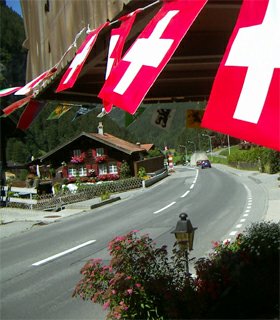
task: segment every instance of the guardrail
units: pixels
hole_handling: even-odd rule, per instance
[[[33,195],[38,193],[36,188],[26,188],[14,187],[10,187],[4,186],[5,195],[3,198],[4,201],[8,201],[17,203],[21,203],[29,205],[32,207],[35,203],[36,205],[38,201],[39,200],[33,199]]]
[[[161,173],[154,176],[153,176],[147,180],[143,180],[142,183],[143,188],[148,187],[168,176],[168,170],[165,170],[165,171]]]

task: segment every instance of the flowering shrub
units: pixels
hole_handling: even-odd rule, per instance
[[[251,225],[244,233],[239,235],[235,241],[226,243],[218,242],[214,244],[214,251],[206,258],[199,259],[195,264],[196,274],[195,280],[185,272],[185,254],[174,247],[172,257],[169,258],[166,246],[157,248],[152,240],[146,235],[140,236],[137,231],[133,231],[124,236],[117,237],[109,243],[109,250],[112,257],[109,265],[103,265],[101,259],[92,259],[81,270],[82,278],[72,294],[103,305],[104,310],[108,310],[107,319],[218,319],[260,319],[277,318],[279,314],[279,261],[280,223],[261,222]]]
[[[117,237],[109,243],[109,248],[112,259],[109,266],[103,265],[101,259],[92,259],[82,268],[81,273],[83,277],[76,287],[73,296],[79,296],[83,299],[88,299],[96,303],[102,304],[104,310],[108,310],[107,319],[149,319],[178,318],[182,313],[182,298],[186,300],[185,293],[183,296],[182,292],[186,293],[185,287],[192,291],[191,283],[192,279],[184,274],[184,265],[183,256],[177,255],[170,263],[166,247],[156,248],[152,240],[147,235],[141,236],[135,230],[126,235]]]
[[[109,174],[102,174],[98,175],[98,181],[109,181],[118,180],[120,178],[118,174],[113,174],[107,173]]]
[[[262,222],[255,223],[245,230],[244,234],[239,234],[234,242],[218,242],[214,243],[214,252],[207,258],[199,259],[196,264],[196,285],[200,307],[200,316],[208,318],[226,318],[238,319],[242,318],[255,319],[260,318],[264,319],[276,317],[279,313],[279,256],[280,234],[280,223]]]

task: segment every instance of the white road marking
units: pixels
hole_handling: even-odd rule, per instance
[[[81,248],[91,244],[97,241],[95,240],[91,240],[69,249],[60,253],[54,255],[45,259],[32,264],[32,266],[39,266],[47,262],[51,261],[60,257],[67,254],[77,250]]]
[[[247,213],[242,216],[247,217],[248,217],[248,214]]]
[[[240,219],[240,222],[245,222],[247,220],[245,219]]]
[[[242,224],[238,224],[237,226],[236,224],[236,228],[241,228],[242,226]]]
[[[189,192],[190,194],[190,190],[187,191],[180,197],[183,198],[188,195]]]
[[[237,232],[237,231],[233,231],[228,235],[235,236]]]
[[[193,189],[194,185],[193,183],[190,187],[190,189]]]
[[[170,207],[176,203],[177,202],[173,202],[163,208],[152,213],[156,214],[163,211],[164,210]]]

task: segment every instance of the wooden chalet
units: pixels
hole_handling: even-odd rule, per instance
[[[47,178],[51,170],[54,176],[59,178],[84,177],[98,177],[102,180],[111,180],[118,179],[120,175],[120,170],[121,166],[124,161],[129,165],[132,176],[136,176],[140,166],[146,167],[147,172],[151,172],[163,169],[164,165],[163,156],[145,160],[149,150],[153,148],[153,144],[134,144],[107,133],[103,133],[103,126],[100,121],[98,128],[98,133],[91,133],[83,132],[69,141],[59,146],[33,162],[39,164],[39,170],[41,178]]]

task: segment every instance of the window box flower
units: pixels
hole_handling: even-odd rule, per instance
[[[99,163],[105,162],[107,160],[107,156],[105,155],[101,155],[103,156],[96,156],[95,159],[96,162]]]
[[[71,163],[77,164],[78,163],[83,163],[85,158],[84,154],[82,154],[78,156],[72,156],[71,161],[70,159]]]

